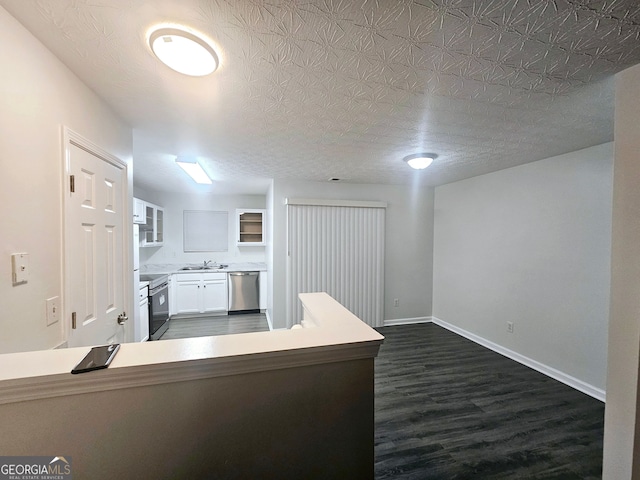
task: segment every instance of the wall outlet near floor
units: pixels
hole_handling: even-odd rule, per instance
[[[399,307],[399,300],[400,299],[396,298],[394,300],[394,307]]]
[[[507,322],[507,332],[509,333],[513,333],[514,326],[513,322]]]

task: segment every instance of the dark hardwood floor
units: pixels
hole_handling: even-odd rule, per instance
[[[375,363],[375,472],[377,480],[435,480],[534,479],[581,480],[601,478],[604,407],[603,403],[433,324],[420,324],[378,328],[385,338]],[[182,338],[269,330],[264,314],[174,319],[161,339]]]
[[[270,331],[265,314],[242,314],[240,315],[231,315],[209,316],[177,318],[172,318],[169,323],[169,327],[159,340],[196,337],[267,331]]]
[[[375,465],[376,479],[474,479],[537,479],[580,480],[601,478],[604,404],[569,387],[433,324],[420,324],[378,328],[386,338],[376,362],[375,391]]]

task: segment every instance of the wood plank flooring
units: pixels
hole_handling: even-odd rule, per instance
[[[421,324],[379,328],[385,339],[375,363],[375,471],[377,480],[422,480],[483,479],[510,480],[537,479],[580,480],[601,478],[604,407],[603,403],[433,324]],[[172,319],[163,339],[269,331],[265,314]]]
[[[241,315],[229,315],[173,318],[170,320],[168,329],[159,340],[185,338],[207,336],[270,331],[265,314],[243,314]]]
[[[569,387],[433,324],[420,324],[378,328],[386,338],[376,362],[375,391],[375,479],[437,479],[441,480],[462,479],[545,479],[580,480],[601,478],[604,404]]]

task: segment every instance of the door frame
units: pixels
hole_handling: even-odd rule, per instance
[[[124,327],[124,341],[129,342],[133,340],[134,302],[132,286],[133,270],[132,247],[133,235],[132,220],[132,202],[131,175],[129,164],[63,124],[62,129],[62,160],[63,164],[62,173],[62,196],[61,217],[62,222],[61,248],[62,324],[63,345],[68,346],[69,339],[71,332],[71,313],[66,306],[69,292],[68,278],[66,270],[67,261],[66,252],[69,225],[68,214],[70,191],[71,145],[73,145],[123,170],[126,181],[122,193],[123,237],[123,294],[124,308],[129,318]]]

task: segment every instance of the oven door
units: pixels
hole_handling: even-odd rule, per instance
[[[158,340],[168,327],[169,313],[169,304],[168,285],[166,283],[155,288],[149,292],[149,322],[150,338],[153,340]]]

